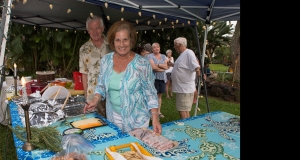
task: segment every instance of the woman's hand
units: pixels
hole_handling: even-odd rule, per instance
[[[153,115],[152,120],[153,131],[158,134],[161,135],[162,131],[162,127],[159,121],[159,119],[157,115],[155,115],[155,119]]]
[[[85,115],[86,111],[92,110],[97,106],[97,102],[91,101],[93,102],[86,103],[86,105],[84,107],[84,113]]]

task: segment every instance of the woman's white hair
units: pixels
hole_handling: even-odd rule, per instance
[[[183,37],[179,37],[175,39],[174,42],[175,43],[180,44],[186,47],[187,45],[187,39]]]
[[[169,48],[166,52],[167,55],[169,52],[172,52],[171,48],[170,50]]]

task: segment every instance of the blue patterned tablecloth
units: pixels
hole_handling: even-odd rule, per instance
[[[119,145],[134,142],[138,142],[154,156],[169,160],[196,160],[200,159],[209,160],[213,159],[218,160],[224,160],[228,159],[232,160],[236,160],[240,159],[240,123],[236,121],[237,116],[224,112],[219,111],[215,112],[212,112],[185,119],[162,124],[163,128],[162,135],[174,141],[177,141],[179,145],[175,148],[165,152],[159,152],[126,133],[122,133],[120,129],[113,124],[104,119],[108,124],[108,126],[98,127],[84,130],[84,132],[82,136],[88,140],[96,146],[92,152],[90,153],[88,158],[92,160],[98,160],[102,159],[106,160],[105,149],[106,148],[112,145]],[[55,153],[45,150],[23,151],[22,147],[24,142],[20,140],[13,134],[15,146],[17,151],[18,160],[28,160],[32,159],[37,160],[49,160]],[[12,125],[14,127],[18,125],[23,126],[17,110],[17,105],[13,102],[9,103]],[[72,118],[68,118],[66,122],[62,123],[57,129],[62,133],[66,128],[71,128],[70,123],[72,121],[84,118],[97,117],[102,117],[95,113],[91,113],[86,115]]]

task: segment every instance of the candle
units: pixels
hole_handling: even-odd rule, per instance
[[[14,76],[17,77],[17,66],[15,62],[14,65]]]
[[[28,99],[26,89],[26,82],[24,77],[21,78],[22,90],[22,97],[23,103],[25,106],[28,102]]]

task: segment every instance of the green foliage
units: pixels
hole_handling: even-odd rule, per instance
[[[222,64],[226,62],[223,62],[224,59],[229,60],[231,59],[230,48],[229,46],[220,46],[222,47],[217,47],[214,52],[215,53],[215,57],[213,57],[213,60],[216,64],[216,62],[218,63],[222,63]]]
[[[49,126],[40,128],[34,127],[30,127],[31,131],[31,138],[30,143],[36,147],[42,150],[47,149],[54,152],[57,152],[62,150],[61,141],[62,137],[59,132],[56,128]],[[25,127],[17,126],[16,126],[14,130],[9,124],[8,126],[15,134],[17,138],[25,142],[27,141],[27,136],[26,129]]]
[[[19,76],[34,76],[36,71],[51,70],[55,70],[55,77],[64,77],[68,78],[72,77],[72,72],[79,69],[79,50],[80,46],[88,40],[89,36],[86,32],[82,31],[76,31],[78,32],[63,30],[56,30],[52,28],[39,27],[34,29],[32,26],[17,24],[13,23],[10,29],[12,32],[8,41],[7,46],[8,50],[6,52],[5,58],[5,62],[6,67],[12,69],[13,63],[17,63]]]

